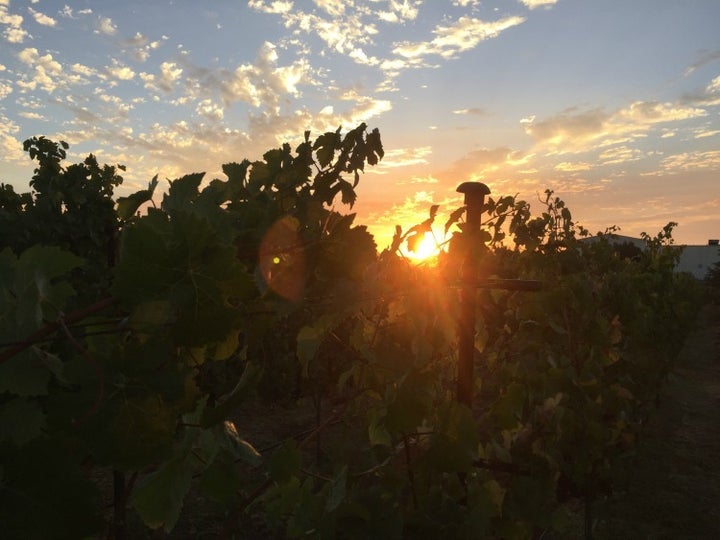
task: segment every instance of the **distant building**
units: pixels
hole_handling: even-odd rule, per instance
[[[686,272],[691,274],[696,278],[700,280],[704,279],[710,270],[716,263],[720,262],[720,241],[717,239],[710,239],[706,245],[677,245],[678,248],[682,248],[682,253],[676,269],[680,272]],[[630,244],[640,249],[645,249],[645,243],[643,239],[615,234],[611,234],[612,243],[617,245]],[[598,237],[591,237],[587,240],[590,240]]]
[[[691,245],[681,246],[684,248],[679,262],[677,266],[678,271],[691,273],[698,279],[704,279],[714,264],[720,262],[720,246],[717,239],[710,239],[707,245]]]

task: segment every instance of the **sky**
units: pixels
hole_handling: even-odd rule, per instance
[[[135,0],[0,0],[0,181],[27,192],[33,166],[22,150],[22,141],[37,134],[70,143],[69,162],[76,162],[93,152],[101,163],[126,165],[120,196],[146,187],[151,178],[172,179],[192,172],[207,171],[206,179],[222,178],[222,163],[261,159],[263,152],[287,142],[294,146],[308,129],[312,138],[341,126],[348,131],[362,122],[380,130],[386,154],[379,166],[367,169],[357,189],[356,222],[368,225],[381,250],[388,245],[396,223],[406,229],[425,218],[432,203],[441,205],[439,219],[463,203],[455,188],[464,181],[484,181],[495,197],[518,194],[540,212],[544,189],[552,189],[572,210],[574,219],[594,233],[616,224],[624,235],[656,234],[669,220],[680,223],[674,234],[677,243],[702,244],[720,236],[720,0]]]

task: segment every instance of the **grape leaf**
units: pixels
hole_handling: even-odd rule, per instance
[[[46,419],[41,407],[36,401],[31,401],[25,398],[18,397],[0,406],[0,440],[8,439],[14,442],[19,448],[29,441],[41,435],[46,425]]]
[[[141,205],[151,200],[155,189],[158,183],[158,175],[155,175],[148,185],[148,189],[138,191],[126,197],[119,197],[117,201],[117,207],[116,211],[119,218],[123,220],[127,220],[134,216]]]
[[[185,498],[189,490],[194,472],[192,465],[192,455],[188,454],[175,457],[164,464],[155,472],[150,474],[139,482],[130,499],[130,504],[138,513],[146,525],[153,529],[163,528],[164,532],[170,532],[175,526],[179,518]]]

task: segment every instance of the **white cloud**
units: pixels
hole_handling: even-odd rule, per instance
[[[13,92],[13,88],[8,82],[4,81],[0,81],[0,100],[4,99]]]
[[[455,57],[460,53],[474,48],[482,41],[496,37],[503,31],[523,23],[526,19],[522,17],[514,16],[490,22],[471,17],[462,17],[449,26],[437,26],[433,32],[437,36],[430,41],[422,42],[405,42],[396,46],[393,51],[397,56],[410,61],[430,55],[438,55],[446,59]]]
[[[720,134],[720,130],[705,129],[701,129],[696,131],[694,137],[697,139],[711,137]]]
[[[16,138],[20,130],[19,126],[13,121],[1,114],[0,115],[0,152],[6,162],[22,163],[23,164],[27,161],[20,141]]]
[[[74,19],[78,16],[87,15],[92,14],[92,9],[88,8],[77,11],[77,15],[71,7],[66,4],[64,6],[58,13],[61,17]]]
[[[273,43],[266,42],[260,47],[255,62],[241,64],[233,69],[210,69],[193,65],[184,57],[181,62],[182,68],[177,67],[173,64],[175,79],[182,73],[190,96],[196,98],[214,98],[219,95],[225,107],[237,102],[244,102],[273,116],[279,116],[281,105],[290,105],[290,98],[297,98],[301,96],[301,86],[315,84],[311,67],[305,58],[300,58],[289,64],[281,65],[277,48]],[[156,79],[150,84],[159,84]]]
[[[100,17],[98,20],[96,32],[102,33],[108,35],[115,35],[117,32],[117,26],[113,22],[111,18],[107,17]]]
[[[135,59],[141,62],[145,62],[149,58],[151,51],[158,49],[160,45],[160,41],[151,41],[145,36],[138,32],[131,38],[123,42],[123,44],[130,48]]]
[[[160,66],[160,72],[158,75],[142,72],[138,75],[144,83],[145,88],[154,91],[162,91],[166,93],[170,93],[174,91],[175,87],[175,83],[179,80],[184,70],[174,62],[163,62]]]
[[[18,113],[18,115],[24,118],[30,119],[33,120],[46,120],[46,118],[42,115],[36,112],[32,111],[23,111]]]
[[[69,68],[75,73],[88,77],[92,76],[96,73],[94,69],[89,67],[82,64],[76,63]]]
[[[394,168],[428,163],[428,158],[432,153],[432,147],[426,146],[415,148],[403,148],[388,150],[379,165],[380,169],[387,168]]]
[[[382,20],[389,23],[400,23],[416,19],[418,15],[420,5],[424,2],[420,1],[413,1],[403,0],[405,1],[390,0],[387,11],[382,10],[377,12],[376,16]]]
[[[453,114],[460,115],[467,115],[482,116],[486,114],[485,110],[478,108],[465,108],[461,109],[457,109],[452,111]]]
[[[671,123],[705,116],[707,113],[704,109],[669,103],[637,101],[624,108],[608,113],[600,109],[594,109],[582,111],[575,108],[568,109],[552,117],[538,121],[533,117],[521,121],[526,132],[530,135],[542,146],[559,153],[578,152],[591,149],[597,146],[605,146],[627,142],[645,136],[647,131],[656,124]]]
[[[307,33],[321,40],[329,50],[349,57],[358,63],[378,64],[379,60],[366,52],[365,48],[374,45],[374,38],[377,34],[378,11],[367,6],[357,5],[353,2],[333,0],[324,0],[318,4],[321,9],[310,12],[287,9],[285,5],[277,2],[271,3],[251,0],[249,4],[251,8],[268,13],[272,13],[282,16],[286,28],[294,28],[296,33]],[[412,15],[415,2],[390,0],[388,8],[395,11],[399,17]]]
[[[22,15],[10,14],[8,11],[9,2],[0,3],[0,25],[4,25],[8,27],[3,31],[6,40],[10,43],[23,43],[25,38],[29,35],[22,27],[23,19]]]
[[[561,162],[556,164],[554,168],[559,171],[564,172],[577,172],[590,170],[592,167],[589,163],[583,162]]]
[[[285,14],[291,11],[293,7],[293,1],[289,0],[285,1],[274,0],[276,1],[254,0],[249,0],[248,5],[250,8],[259,11],[270,14]]]
[[[611,165],[640,160],[645,155],[640,150],[628,147],[629,146],[619,146],[617,147],[610,148],[600,153],[598,157],[603,165]]]
[[[333,17],[339,17],[345,14],[346,1],[342,0],[314,0],[316,5],[323,10],[329,15]]]
[[[716,93],[720,93],[720,76],[716,76],[707,87],[706,90],[709,93],[715,94]]]
[[[714,150],[710,151],[697,151],[677,154],[667,157],[662,161],[662,165],[666,171],[672,171],[670,172],[711,169],[720,169],[720,150]]]
[[[28,10],[32,15],[35,21],[39,24],[44,26],[55,27],[57,23],[55,19],[47,15],[37,11],[29,7]]]
[[[25,48],[17,55],[21,62],[34,69],[34,72],[29,81],[25,78],[17,82],[18,86],[25,89],[32,90],[39,87],[51,94],[63,81],[63,72],[61,64],[55,60],[50,53],[41,56],[36,48]]]
[[[619,125],[623,124],[627,121],[643,125],[684,120],[705,116],[706,112],[703,109],[653,101],[649,102],[645,101],[638,101],[631,103],[628,107],[617,112],[610,121]]]
[[[538,7],[549,7],[557,3],[558,0],[520,0],[522,4],[531,9],[534,9]]]
[[[198,103],[196,109],[196,113],[208,119],[217,121],[222,120],[224,116],[224,112],[222,107],[209,99],[205,99]]]
[[[106,69],[114,78],[121,80],[131,80],[135,77],[135,73],[132,69],[127,66],[121,64],[113,59],[112,66]]]
[[[179,80],[183,72],[182,68],[178,67],[176,63],[172,62],[163,62],[160,67],[161,71],[158,81],[158,87],[167,92],[171,92],[174,88],[175,82]]]

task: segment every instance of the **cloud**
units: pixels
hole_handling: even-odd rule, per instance
[[[503,31],[523,23],[526,19],[522,17],[514,16],[490,22],[471,17],[461,17],[455,22],[448,26],[437,26],[433,32],[436,37],[430,41],[422,42],[405,42],[396,46],[393,51],[396,55],[409,61],[413,61],[426,56],[437,55],[446,59],[454,58],[461,52],[473,49],[482,41],[496,37]]]
[[[3,32],[5,39],[10,43],[23,43],[25,38],[29,36],[28,32],[22,28],[23,18],[21,15],[13,14],[8,13],[8,6],[9,2],[2,2],[0,5],[0,25],[4,25],[7,27]]]
[[[429,163],[427,158],[432,154],[432,147],[426,145],[425,147],[409,148],[404,148],[387,150],[383,159],[378,166],[380,170],[387,168],[395,168],[416,165],[425,164]]]
[[[275,115],[280,114],[281,105],[288,102],[288,98],[301,98],[301,86],[315,84],[311,66],[305,58],[300,58],[288,64],[280,64],[277,48],[273,43],[265,42],[260,48],[254,63],[241,64],[233,69],[211,69],[195,66],[185,58],[181,59],[182,68],[185,72],[184,78],[193,98],[220,97],[225,107],[237,102],[242,102]],[[174,69],[172,73],[176,79],[182,72]]]
[[[611,124],[623,125],[627,122],[643,125],[684,120],[705,116],[707,112],[702,109],[666,103],[641,101],[637,101],[630,104],[630,106],[617,112],[610,120]]]
[[[637,101],[624,108],[610,113],[598,108],[583,111],[575,108],[567,109],[556,115],[537,122],[536,117],[526,118],[521,121],[526,133],[534,138],[537,144],[546,149],[557,153],[580,152],[601,146],[626,142],[642,136],[652,127],[657,124],[676,122],[706,116],[704,109],[676,104],[651,101]]]
[[[550,7],[557,3],[558,0],[520,0],[520,2],[530,9],[534,9],[538,7]]]
[[[112,66],[107,68],[107,72],[113,77],[120,80],[124,81],[131,80],[135,77],[135,73],[132,69],[127,66],[120,64],[117,60],[113,59],[112,62]]]
[[[71,66],[71,69],[73,72],[83,76],[88,77],[95,75],[96,73],[95,69],[85,65],[76,63]]]
[[[63,72],[61,64],[55,60],[50,53],[41,56],[36,48],[25,48],[17,55],[21,62],[34,69],[34,73],[28,82],[24,76],[22,80],[17,81],[18,86],[27,90],[34,90],[39,87],[51,94],[57,87],[63,83],[62,78]]]
[[[485,148],[472,151],[468,153],[459,160],[454,163],[453,169],[461,169],[465,171],[472,171],[474,175],[481,176],[485,173],[496,170],[501,166],[512,160],[521,156],[507,147],[498,147],[493,149]]]
[[[720,134],[720,130],[719,130],[700,129],[695,131],[694,137],[697,139],[715,136],[715,135]]]
[[[170,93],[174,91],[176,82],[178,81],[183,73],[183,68],[179,67],[177,63],[173,62],[163,62],[160,66],[160,73],[157,75],[143,72],[139,74],[140,78],[144,81],[146,89]]]
[[[554,166],[555,169],[562,172],[578,172],[590,170],[593,166],[588,163],[584,162],[560,162]]]
[[[720,76],[717,76],[710,81],[702,91],[693,94],[685,95],[683,99],[684,103],[695,106],[715,106],[720,105]]]
[[[3,156],[3,160],[7,163],[26,164],[26,157],[22,148],[22,145],[17,138],[20,131],[19,126],[14,122],[0,113],[0,152]]]
[[[293,1],[289,0],[284,1],[280,0],[269,1],[259,0],[249,0],[248,5],[251,9],[270,14],[286,14],[292,10],[293,6]]]
[[[151,51],[158,49],[160,46],[160,41],[152,41],[148,38],[139,32],[137,32],[133,37],[122,41],[122,46],[130,49],[132,55],[137,61],[144,62],[149,58]]]
[[[662,160],[661,165],[665,171],[670,172],[688,171],[693,170],[720,169],[720,150],[712,150],[708,151],[696,151],[676,154],[668,157]]]
[[[453,114],[460,115],[466,115],[483,116],[487,114],[485,110],[478,108],[466,108],[462,109],[457,109],[452,111]]]
[[[325,11],[329,15],[335,17],[344,15],[346,2],[342,0],[315,0],[315,4],[321,9]]]
[[[251,0],[248,5],[253,9],[266,13],[280,15],[286,27],[293,30],[294,35],[305,34],[319,38],[328,50],[347,57],[359,64],[374,66],[379,65],[384,61],[367,51],[376,45],[376,37],[379,32],[377,23],[388,24],[402,24],[418,17],[418,10],[422,2],[418,0],[389,0],[381,10],[374,6],[340,0],[317,0],[316,4],[319,9],[311,12],[293,8],[292,3]],[[305,48],[310,46],[308,40],[303,40]]]
[[[407,182],[399,181],[398,184],[401,185],[405,183],[414,184],[438,184],[439,180],[431,174],[424,176],[414,176]]]
[[[686,76],[692,73],[697,69],[705,65],[720,59],[720,50],[710,50],[712,51],[705,50],[700,53],[697,60],[686,69],[685,74]]]
[[[60,100],[56,100],[55,103],[74,113],[75,122],[84,125],[96,127],[102,125],[104,120],[101,115],[89,110],[86,106],[80,106]]]
[[[111,18],[107,17],[99,17],[97,24],[97,28],[96,33],[102,33],[111,36],[117,34],[117,26],[113,22]]]
[[[73,19],[78,18],[72,8],[66,4],[65,4],[63,8],[58,12],[61,17]],[[92,14],[92,9],[88,8],[77,11],[77,15],[85,15]]]
[[[390,0],[387,11],[381,10],[377,12],[377,17],[385,22],[395,24],[416,19],[418,15],[420,5],[422,4],[422,1],[413,1],[403,0],[405,1]]]
[[[610,148],[600,153],[598,158],[602,163],[602,165],[612,165],[622,163],[626,163],[632,161],[636,161],[642,158],[645,154],[639,150],[622,145],[624,146],[621,146]]]
[[[304,108],[286,113],[280,111],[264,109],[258,112],[249,114],[249,133],[254,145],[259,149],[285,142],[297,140],[300,134],[307,130],[314,134],[318,134],[328,131],[335,131],[338,126],[353,127],[363,122],[369,123],[375,117],[391,109],[390,101],[367,97],[359,97],[347,110],[339,111],[333,110],[333,114],[318,115]]]
[[[32,111],[22,111],[17,114],[22,117],[33,120],[46,120],[46,118],[42,115],[36,112]]]
[[[715,77],[707,87],[707,91],[710,93],[720,93],[720,76],[716,77]]]
[[[13,89],[11,85],[4,81],[0,81],[0,100],[4,99],[9,95],[12,93]]]
[[[209,99],[204,99],[198,103],[196,109],[196,113],[202,116],[211,120],[222,120],[224,116],[224,112],[222,107]]]
[[[57,23],[56,20],[51,17],[37,11],[29,7],[28,6],[28,10],[32,15],[35,21],[39,24],[44,26],[55,27]]]

